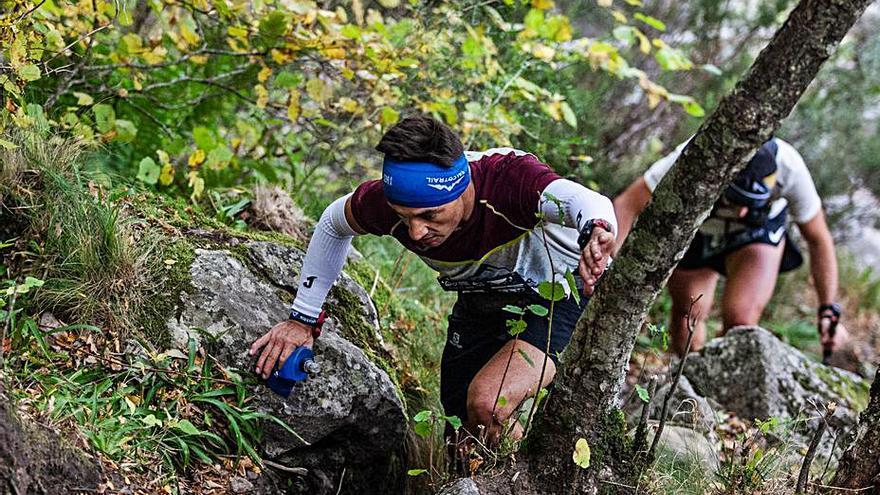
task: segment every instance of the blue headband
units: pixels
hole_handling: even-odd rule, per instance
[[[449,168],[432,163],[396,161],[386,157],[383,164],[383,188],[385,196],[389,202],[399,206],[418,208],[433,207],[448,203],[458,198],[466,189],[470,181],[469,163],[463,153]]]

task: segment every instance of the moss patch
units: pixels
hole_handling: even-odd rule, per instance
[[[851,408],[857,411],[861,411],[867,408],[869,397],[869,384],[866,380],[856,381],[842,374],[834,372],[824,366],[814,366],[814,373],[828,386],[835,395],[846,400]]]

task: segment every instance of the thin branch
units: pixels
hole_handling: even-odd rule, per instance
[[[289,474],[295,474],[300,476],[304,476],[308,475],[308,469],[300,467],[290,467],[267,459],[263,459],[262,462],[267,466]]]
[[[46,0],[41,0],[38,4],[18,17],[13,23],[16,23],[22,20],[29,15],[38,9],[44,4]]]
[[[173,138],[174,136],[168,127],[156,117],[145,109],[135,103],[129,99],[121,99],[123,101],[131,106],[150,120],[156,125],[168,136]]]
[[[89,65],[83,68],[83,70],[94,71],[111,70],[121,68],[127,68],[147,70],[162,68],[181,64],[195,56],[206,54],[247,57],[256,56],[264,56],[268,53],[264,51],[240,52],[204,48],[191,52],[187,53],[177,59],[169,61],[153,64],[143,64],[130,62],[126,63]]]
[[[219,80],[224,79],[242,74],[248,70],[251,66],[245,65],[229,72],[220,74],[211,78],[194,78],[187,76],[182,76],[172,80],[157,83],[143,87],[139,92],[144,93],[170,86],[190,82],[212,85],[217,85]]]
[[[656,431],[650,448],[648,452],[648,459],[653,459],[658,444],[663,432],[666,422],[669,405],[676,389],[684,368],[690,350],[698,316],[693,314],[693,309],[696,303],[702,298],[703,294],[699,294],[696,298],[692,298],[686,317],[688,332],[688,336],[685,351],[681,358],[676,373],[664,400],[659,420],[658,427]]]
[[[66,51],[74,46],[78,43],[90,37],[100,31],[110,27],[110,23],[96,28],[92,30],[76,40],[72,42],[60,50],[58,52],[54,57],[44,62],[43,63],[44,67],[47,67],[49,63],[53,61],[60,56]]]
[[[656,389],[656,377],[652,376],[650,379],[648,387],[648,400],[644,403],[634,439],[633,445],[637,453],[641,453],[646,445],[647,429],[647,425],[650,407],[654,397]],[[670,392],[667,395],[671,394],[672,390],[670,388]]]
[[[828,425],[828,421],[833,417],[837,407],[836,403],[832,402],[826,406],[826,412],[819,422],[818,427],[809,446],[803,461],[799,475],[796,488],[796,493],[803,493],[804,489],[807,484],[809,477],[809,470],[819,444]]]

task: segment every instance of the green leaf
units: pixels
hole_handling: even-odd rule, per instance
[[[77,105],[82,106],[89,106],[94,103],[94,99],[89,95],[85,93],[79,92],[74,92],[73,94],[77,99]]]
[[[560,107],[562,112],[563,118],[568,125],[573,128],[577,129],[577,119],[570,105],[565,101],[561,101]]]
[[[590,465],[591,450],[588,441],[584,438],[579,438],[576,442],[575,449],[573,453],[573,459],[576,465],[584,469],[588,468]]]
[[[217,144],[210,129],[201,126],[193,128],[193,138],[198,148],[202,149],[206,152],[208,152],[215,148]]]
[[[647,389],[646,389],[640,385],[636,384],[635,388],[638,396],[643,402],[648,403],[650,399],[649,393]]]
[[[514,336],[521,334],[526,329],[527,325],[525,321],[521,320],[514,320],[506,320],[506,325],[509,329],[508,331],[509,335]]]
[[[353,24],[346,24],[341,28],[340,33],[342,36],[351,39],[358,39],[360,36],[362,31],[359,27]]]
[[[411,469],[407,471],[407,475],[410,476],[418,476],[427,472],[427,470],[425,469]]]
[[[382,108],[381,115],[381,122],[384,127],[388,127],[393,125],[397,123],[399,119],[400,115],[398,111],[391,107],[386,107]]]
[[[524,22],[526,28],[532,29],[536,32],[540,30],[541,26],[544,22],[545,18],[544,12],[538,9],[530,9],[526,15],[523,22]]]
[[[173,427],[177,429],[188,435],[198,435],[201,433],[188,419],[184,419],[177,422]]]
[[[15,149],[19,146],[9,141],[2,139],[0,139],[0,148],[3,148],[7,150],[11,150]]]
[[[108,132],[114,128],[116,119],[115,116],[115,111],[112,106],[105,104],[97,104],[92,109],[96,119],[96,126],[99,132],[104,133]]]
[[[696,117],[701,117],[705,116],[705,111],[700,104],[695,101],[692,101],[684,103],[684,110],[690,115]]]
[[[433,427],[431,423],[427,422],[419,422],[414,425],[413,430],[416,434],[424,438],[429,437],[433,431]]]
[[[557,282],[543,281],[538,286],[538,292],[543,298],[549,301],[559,301],[565,297],[565,292],[561,283]]]
[[[283,37],[286,31],[288,23],[287,15],[283,12],[277,10],[270,13],[261,19],[259,25],[259,32],[267,41],[276,42]]]
[[[497,406],[502,407],[504,407],[507,403],[508,402],[505,396],[499,396],[497,402]]]
[[[578,288],[573,274],[570,269],[566,269],[565,276],[566,281],[569,287],[570,293],[573,297],[576,304],[580,304],[580,292]]]
[[[140,161],[138,174],[136,178],[141,181],[154,186],[157,182],[161,173],[161,168],[149,157],[145,157]]]
[[[666,30],[665,24],[660,20],[642,13],[638,12],[634,14],[634,18],[641,21],[662,32]]]
[[[230,149],[225,146],[220,146],[213,149],[208,155],[206,161],[206,166],[217,168],[224,168],[232,159],[234,155]]]
[[[160,428],[163,424],[162,420],[156,418],[154,414],[149,414],[140,420],[147,426],[150,427],[159,426]]]
[[[302,75],[288,71],[283,71],[278,73],[274,80],[274,86],[287,89],[294,88],[298,88],[302,83]]]
[[[41,73],[39,67],[34,64],[25,64],[17,70],[18,74],[23,80],[28,81],[34,81],[40,79]]]
[[[422,410],[413,417],[414,422],[423,422],[427,420],[432,416],[433,412],[430,410]]]
[[[456,431],[461,428],[462,424],[461,420],[458,416],[452,415],[454,416],[444,416],[442,417]]]
[[[115,139],[124,143],[129,143],[133,141],[137,133],[137,129],[132,121],[121,119],[117,119],[115,123],[115,128],[117,132]]]
[[[502,308],[503,311],[519,315],[524,315],[525,311],[520,307],[513,305],[507,305]]]
[[[527,307],[532,313],[538,316],[546,316],[550,313],[547,307],[537,304],[532,304]]]
[[[612,32],[614,38],[625,43],[627,47],[630,46],[635,42],[636,38],[635,34],[631,26],[622,25],[615,28]]]

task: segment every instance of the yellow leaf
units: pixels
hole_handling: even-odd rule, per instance
[[[171,163],[170,162],[170,158],[168,154],[168,153],[161,149],[157,149],[156,153],[159,159],[160,163],[165,164]]]
[[[199,165],[204,162],[206,156],[204,151],[201,149],[196,149],[196,151],[190,155],[188,162],[189,166],[194,167]]]
[[[638,37],[640,50],[641,52],[646,54],[650,52],[651,46],[647,36],[642,33],[639,29],[633,28],[632,32]]]
[[[361,110],[360,105],[354,100],[348,97],[344,97],[339,100],[338,104],[341,109],[346,112],[351,113],[355,113]]]
[[[265,82],[269,77],[272,73],[272,69],[270,67],[266,66],[261,69],[257,75],[258,80],[261,82]]]
[[[552,9],[554,6],[554,0],[531,0],[531,6],[536,9],[545,10]]]
[[[262,84],[254,85],[254,91],[257,97],[256,106],[259,108],[265,108],[268,103],[269,97],[268,91]]]
[[[185,23],[179,23],[180,33],[183,39],[190,45],[196,45],[200,39],[197,33],[193,30]]]
[[[615,20],[620,23],[627,24],[628,20],[625,14],[619,10],[613,10],[611,13]]]
[[[292,59],[289,55],[277,49],[272,49],[270,52],[273,61],[278,64],[284,64],[288,62]]]
[[[173,181],[174,175],[174,171],[173,166],[169,163],[165,163],[162,167],[159,179],[160,184],[164,186],[170,185]]]
[[[319,103],[322,103],[328,99],[332,94],[332,88],[324,80],[317,78],[311,78],[306,84],[306,89],[307,93],[311,99]]]
[[[591,450],[588,441],[584,438],[579,438],[576,442],[575,449],[573,453],[573,461],[580,467],[584,469],[588,468],[590,465]]]
[[[340,23],[344,24],[348,23],[348,16],[345,10],[341,6],[337,6],[335,12],[338,18]]]
[[[395,8],[399,6],[400,4],[400,0],[378,0],[379,4],[383,7],[389,9]]]
[[[142,58],[149,64],[157,64],[162,62],[165,58],[167,51],[163,46],[156,46],[153,50],[145,52],[141,54]]]
[[[613,0],[597,0],[597,4],[602,7],[606,7],[606,8],[611,6],[613,2]]]
[[[337,60],[341,60],[346,58],[346,54],[344,49],[340,48],[326,48],[321,51],[327,58]]]
[[[300,114],[300,103],[301,93],[296,89],[291,89],[290,92],[290,101],[289,101],[287,114],[289,119],[295,122]]]
[[[552,48],[542,44],[538,44],[533,48],[532,52],[534,56],[538,58],[547,62],[551,61],[555,54],[555,50]]]
[[[660,100],[660,98],[657,94],[653,93],[647,93],[647,97],[648,101],[649,109],[653,109],[659,104]]]
[[[197,171],[190,171],[188,174],[189,181],[188,182],[189,187],[192,188],[191,199],[195,200],[201,195],[204,189],[204,180],[199,176]]]

